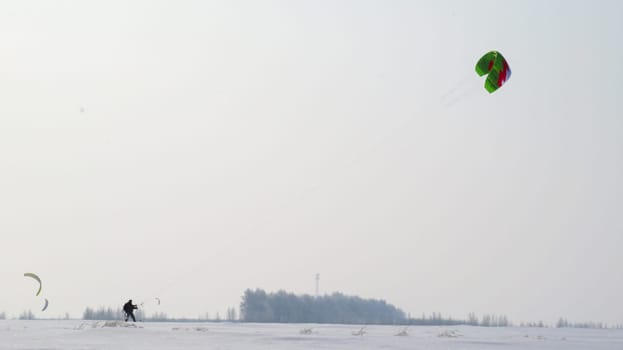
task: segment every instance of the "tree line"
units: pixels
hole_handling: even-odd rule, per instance
[[[408,317],[405,324],[410,325],[433,325],[437,326],[452,325],[466,325],[486,327],[505,327],[512,326],[512,324],[505,315],[484,314],[481,318],[478,318],[475,313],[469,313],[467,319],[455,319],[451,317],[444,317],[439,313],[433,312],[429,317],[423,314],[421,318],[414,318]]]
[[[118,320],[125,319],[125,314],[121,307],[114,308],[110,307],[100,307],[99,309],[95,309],[87,307],[83,313],[83,320]],[[135,310],[134,314],[137,320],[145,320],[145,314],[139,309]]]
[[[175,318],[169,317],[165,312],[156,312],[148,316],[141,308],[133,311],[137,321],[156,322],[189,322],[206,321],[217,322],[226,321],[233,322],[238,321],[236,309],[232,307],[227,309],[227,314],[225,319],[221,319],[220,315],[217,311],[215,318],[210,318],[207,312],[204,317],[190,318]],[[82,320],[118,320],[125,319],[125,314],[121,307],[114,308],[112,307],[102,307],[96,308],[86,307],[82,315]],[[30,314],[34,318],[34,315]]]
[[[332,323],[355,324],[405,324],[406,317],[403,311],[383,300],[371,299],[365,299],[355,296],[348,296],[337,292],[330,295],[315,297],[308,295],[296,295],[282,290],[275,293],[268,293],[260,289],[253,290],[247,289],[244,293],[240,307],[240,317],[242,322],[267,322],[290,323]]]
[[[570,322],[565,318],[560,317],[556,324],[556,328],[583,328],[600,329],[609,328],[608,325],[602,322]],[[621,328],[621,325],[616,325],[612,328]]]

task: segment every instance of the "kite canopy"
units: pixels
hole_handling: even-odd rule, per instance
[[[32,273],[24,273],[24,276],[27,277],[33,278],[35,280],[39,283],[39,288],[36,294],[37,297],[41,292],[42,288],[42,284],[41,280],[36,274]]]
[[[490,51],[481,57],[478,61],[475,68],[476,71],[479,76],[487,75],[485,82],[485,89],[490,93],[492,93],[501,87],[511,77],[511,71],[507,62],[501,54],[497,51]]]
[[[47,308],[49,304],[48,300],[49,299],[45,298],[45,302],[44,306],[41,311],[45,311]]]

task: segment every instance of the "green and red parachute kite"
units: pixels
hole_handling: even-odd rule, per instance
[[[481,57],[478,61],[475,68],[476,71],[479,76],[487,75],[485,82],[485,89],[490,93],[492,93],[501,87],[511,77],[511,71],[507,62],[501,54],[497,51],[490,51]]]

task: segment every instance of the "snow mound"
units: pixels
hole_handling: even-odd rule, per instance
[[[394,335],[397,336],[407,336],[409,335],[407,331],[408,330],[403,330]]]
[[[142,326],[138,326],[135,324],[122,321],[99,321],[95,322],[84,322],[77,325],[73,327],[73,330],[83,330],[89,328],[143,328]]]
[[[115,327],[132,328],[143,328],[135,324],[122,321],[105,321],[100,327],[104,328],[106,327],[117,328]]]
[[[312,328],[304,328],[299,331],[299,333],[304,335],[308,335],[312,334]]]
[[[84,323],[82,323],[78,325],[73,327],[73,330],[82,330],[86,328],[95,328],[96,323],[82,322]]]
[[[462,335],[456,330],[443,330],[445,331],[441,332],[437,335],[438,337],[453,338],[461,337]]]
[[[360,330],[352,332],[352,335],[355,336],[362,336],[366,334],[365,327],[361,328]]]
[[[544,336],[542,335],[538,335],[532,336],[527,334],[523,336],[526,338],[530,338],[538,340],[546,340],[548,339]],[[566,340],[566,338],[562,337],[564,338],[560,340]]]

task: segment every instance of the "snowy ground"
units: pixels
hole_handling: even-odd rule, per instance
[[[467,349],[573,349],[623,349],[623,330],[554,329],[514,328],[446,327],[421,326],[408,328],[405,336],[396,336],[405,327],[389,326],[367,326],[362,335],[356,335],[361,327],[352,325],[274,324],[188,323],[145,323],[127,324],[114,322],[110,323],[90,321],[31,321],[1,320],[0,325],[0,349],[115,349],[151,350],[166,349],[332,349],[417,349],[438,350]]]

